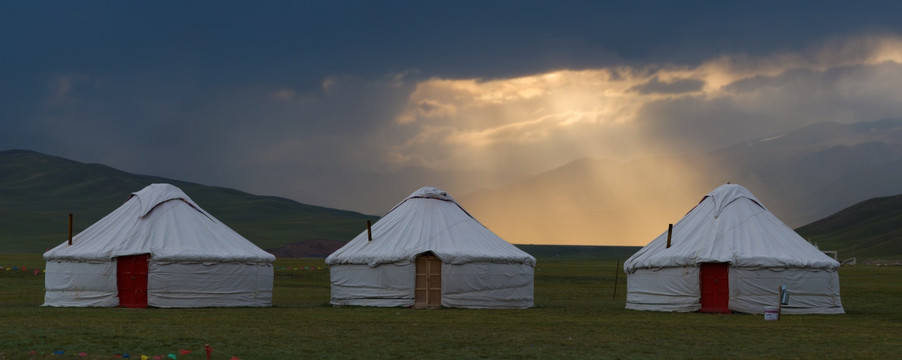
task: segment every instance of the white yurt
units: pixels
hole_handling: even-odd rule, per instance
[[[192,307],[271,306],[274,256],[264,251],[203,210],[178,188],[169,184],[152,184],[132,194],[124,204],[74,237],[70,245],[68,241],[46,252],[45,306],[76,307],[150,307],[171,308]]]
[[[336,305],[399,307],[526,308],[533,306],[535,258],[494,234],[469,214],[446,192],[432,187],[423,187],[404,199],[370,228],[325,259],[331,271],[331,304]]]
[[[820,251],[769,212],[745,187],[726,183],[710,192],[670,230],[663,233],[628,259],[624,264],[628,285],[626,305],[627,309],[685,312],[723,312],[764,313],[766,307],[782,307],[782,312],[790,314],[835,314],[844,313],[840,297],[840,288],[837,270],[840,264]],[[789,297],[781,298],[782,287]]]

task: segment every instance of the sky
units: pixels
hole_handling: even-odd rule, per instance
[[[502,187],[582,158],[628,161],[652,156],[704,152],[826,121],[848,123],[902,116],[902,5],[891,2],[724,1],[720,2],[624,1],[195,1],[122,2],[118,1],[0,1],[0,149],[28,149],[84,162],[105,164],[125,171],[233,188],[257,194],[282,196],[306,203],[380,215],[424,184],[440,187],[459,197],[481,189]]]

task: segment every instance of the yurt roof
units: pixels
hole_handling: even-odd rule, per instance
[[[177,187],[169,184],[152,184],[139,191],[134,192],[124,204],[74,237],[72,246],[66,242],[44,253],[44,260],[93,261],[108,261],[116,257],[149,253],[154,261],[167,262],[273,262],[275,257],[261,249],[206,212]]]
[[[510,263],[520,263],[535,264],[535,258],[499,237],[484,226],[463,209],[453,198],[444,191],[433,187],[424,187],[411,194],[397,205],[371,227],[372,241],[365,230],[343,247],[332,254],[326,260],[326,264],[366,264],[373,266],[389,263],[412,263],[418,255],[430,251],[445,263],[456,264],[475,262]]]
[[[735,184],[725,184],[715,189],[701,199],[700,203],[674,225],[671,240],[671,247],[667,248],[667,230],[627,260],[624,267],[628,273],[639,268],[653,268],[696,266],[701,263],[730,263],[732,267],[753,268],[807,268],[834,269],[840,265],[813,246],[775,216],[746,188]]]

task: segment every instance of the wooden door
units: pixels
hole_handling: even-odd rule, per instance
[[[415,308],[432,308],[441,306],[441,285],[442,281],[441,274],[441,267],[442,263],[433,253],[429,252],[417,257],[416,261]]]
[[[700,266],[700,278],[701,308],[700,312],[709,313],[729,313],[729,263],[702,263]]]
[[[119,299],[119,307],[136,308],[142,308],[147,307],[147,292],[148,278],[149,254],[143,254],[131,256],[123,256],[117,258],[117,284]]]

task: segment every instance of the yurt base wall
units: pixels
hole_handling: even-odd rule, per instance
[[[455,265],[442,263],[441,268],[441,305],[447,307],[476,308],[528,308],[534,305],[534,267],[524,264],[471,263]],[[382,264],[376,267],[365,265],[345,265],[332,265],[330,270],[331,282],[331,305],[343,306],[413,307],[415,303],[415,265]]]
[[[458,265],[442,264],[443,279],[442,288],[442,306],[448,307],[471,308],[529,308],[534,306],[534,267],[526,264],[475,263],[457,264]]]
[[[627,273],[627,291],[626,308],[633,310],[668,311],[673,312],[692,312],[700,310],[699,271],[698,267],[680,267],[678,268],[638,269],[632,273]]]
[[[271,264],[217,263],[163,263],[151,261],[148,282],[148,306],[166,308],[209,307],[267,307],[272,305],[273,268]]]
[[[782,314],[844,314],[840,298],[838,273],[834,271],[811,269],[748,269],[732,267],[729,273],[730,294],[729,307],[731,311],[744,313],[763,314],[765,306],[777,306],[780,285],[786,285],[789,293],[789,305],[782,305]],[[681,268],[639,269],[627,276],[627,291],[626,308],[633,310],[692,312],[701,310],[700,297],[699,269],[694,267]]]
[[[330,304],[338,306],[366,306],[389,307],[409,307],[414,305],[414,294],[415,272],[414,264],[383,264],[373,267],[366,265],[345,264],[331,266],[330,270],[331,286],[331,297]]]
[[[845,313],[841,303],[838,272],[815,269],[782,268],[774,269],[745,269],[733,268],[730,273],[731,293],[730,310],[746,313],[763,314],[765,307],[778,305],[780,287],[785,285],[789,294],[788,304],[781,306],[781,312],[787,314],[840,314]]]
[[[117,295],[116,280],[116,264],[112,262],[81,262],[59,261],[47,261],[45,273],[45,295],[44,306],[65,307],[114,307],[119,305],[119,299]]]

